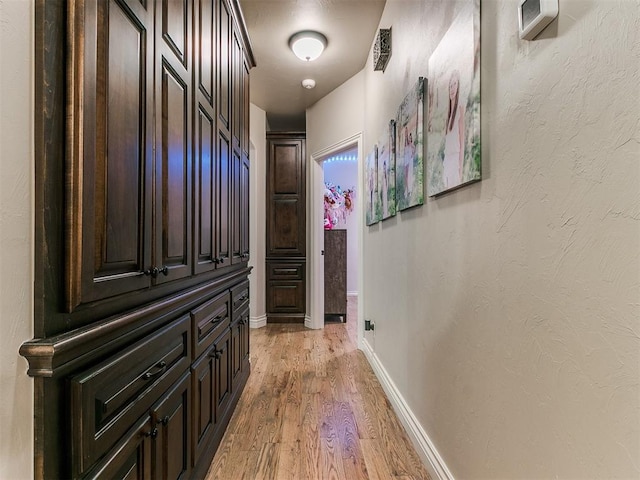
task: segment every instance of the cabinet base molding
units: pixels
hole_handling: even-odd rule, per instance
[[[305,324],[305,314],[267,314],[267,323],[296,323]]]

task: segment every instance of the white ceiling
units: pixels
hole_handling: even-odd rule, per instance
[[[271,131],[305,130],[304,111],[310,106],[360,71],[365,65],[386,0],[240,0],[257,65],[250,73],[251,102],[267,112],[267,117]],[[292,34],[302,30],[315,30],[325,35],[328,40],[327,48],[320,58],[312,62],[305,62],[298,59],[289,48],[288,41]],[[310,91],[302,87],[301,80],[312,77],[316,82],[316,87]]]

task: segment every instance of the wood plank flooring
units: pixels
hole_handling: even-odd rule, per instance
[[[272,479],[277,480],[339,480],[380,479],[425,480],[430,479],[387,399],[382,388],[362,352],[357,350],[355,299],[350,299],[347,324],[327,324],[324,330],[309,330],[300,325],[270,324],[264,328],[251,331],[251,350],[252,372],[206,478],[210,480]]]

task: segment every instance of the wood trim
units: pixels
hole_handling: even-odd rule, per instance
[[[256,63],[251,42],[246,24],[239,1],[240,0],[230,0],[230,4],[239,27],[244,53],[250,68],[256,67]]]
[[[53,377],[56,371],[69,363],[79,361],[83,355],[93,353],[98,349],[114,346],[127,330],[134,330],[141,335],[150,331],[166,320],[164,316],[169,315],[173,317],[181,312],[192,308],[202,301],[203,297],[213,295],[223,289],[230,287],[247,276],[251,269],[247,268],[236,271],[229,276],[214,282],[180,292],[180,293],[131,312],[98,322],[89,326],[48,338],[31,340],[24,343],[19,350],[20,354],[26,358],[29,363],[28,375],[35,377]],[[154,317],[153,322],[148,322],[136,329],[136,324],[148,317]]]
[[[67,312],[71,312],[81,303],[82,257],[83,178],[84,98],[84,42],[85,2],[81,0],[70,0],[67,11],[68,15],[67,52],[68,56],[66,76],[67,80],[67,93],[66,104],[67,118],[66,153],[65,194],[66,198],[65,219],[65,271],[66,285],[65,306]]]

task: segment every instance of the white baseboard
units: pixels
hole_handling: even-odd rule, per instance
[[[358,291],[350,291],[352,292],[347,292],[347,297],[357,297],[358,295]]]
[[[266,315],[261,315],[263,316],[254,317],[250,317],[249,326],[253,329],[265,327],[267,323],[267,319]]]
[[[405,429],[423,463],[434,480],[454,480],[454,478],[441,457],[436,450],[434,445],[420,424],[400,392],[366,339],[362,341],[363,351],[394,409]]]
[[[305,315],[304,321],[304,325],[305,327],[310,329],[314,328],[311,317],[309,315]]]

